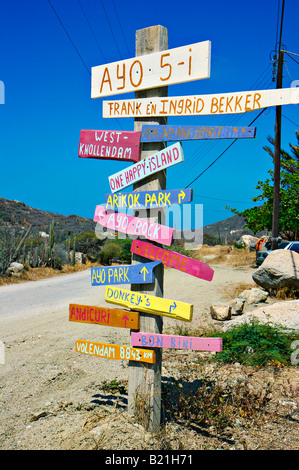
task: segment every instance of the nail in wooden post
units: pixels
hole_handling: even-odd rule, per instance
[[[149,430],[157,430],[161,423],[161,383],[162,349],[156,348],[156,359],[154,364],[129,362],[129,375],[128,408],[129,412],[136,415],[141,423]],[[166,28],[159,25],[136,31],[136,48],[135,55],[139,56],[168,49],[168,32]],[[155,269],[155,282],[151,284],[131,284],[131,290],[145,293],[163,298],[164,267],[161,263]],[[134,191],[166,190],[166,169],[142,180],[133,186]],[[140,313],[140,331],[161,334],[163,327],[163,321],[161,316],[150,315],[145,313]],[[142,144],[141,160],[145,158],[167,146],[162,142],[151,142]],[[167,123],[167,118],[147,118],[134,118],[134,131],[141,131],[142,124],[158,125]],[[136,92],[135,98],[168,96],[168,87],[162,87]],[[165,216],[165,209],[152,209],[150,215],[156,223],[163,224]],[[132,264],[149,262],[146,258],[132,254]],[[135,216],[148,217],[150,212],[143,211]]]

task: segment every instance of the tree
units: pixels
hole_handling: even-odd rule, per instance
[[[297,145],[289,144],[292,153],[287,152],[281,148],[280,192],[279,211],[279,236],[285,239],[292,240],[299,240],[299,131],[296,131]],[[265,230],[271,231],[272,227],[273,201],[273,170],[268,170],[270,177],[264,181],[259,181],[256,187],[261,193],[257,196],[252,198],[253,202],[264,201],[262,205],[253,207],[242,212],[229,208],[232,212],[246,218],[246,227],[256,233]],[[274,163],[274,152],[272,148],[275,140],[271,137],[267,137],[271,146],[264,146],[264,149],[271,157]]]

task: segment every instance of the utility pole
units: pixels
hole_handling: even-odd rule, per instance
[[[276,106],[275,134],[275,142],[274,165],[274,177],[273,200],[273,206],[272,229],[272,251],[278,248],[279,219],[279,202],[280,180],[280,165],[281,143],[281,106]],[[283,51],[280,50],[278,56],[277,81],[276,88],[282,88],[282,81],[283,59]]]
[[[278,249],[279,218],[279,203],[280,181],[280,165],[281,143],[281,106],[276,106],[275,134],[275,142],[274,165],[274,177],[273,200],[272,230],[272,250]],[[282,88],[283,64],[283,60],[284,54],[281,49],[282,31],[284,10],[285,0],[283,0],[280,31],[278,54],[278,58],[276,84],[276,89]]]

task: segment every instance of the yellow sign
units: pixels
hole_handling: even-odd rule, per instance
[[[186,321],[191,321],[193,313],[193,305],[185,303],[144,294],[123,289],[106,286],[105,297],[106,302],[115,304],[150,314],[166,316],[179,320]]]

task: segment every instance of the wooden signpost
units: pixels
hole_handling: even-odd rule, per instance
[[[202,79],[209,78],[210,74],[210,54],[211,44],[209,40],[197,43],[164,51],[151,52],[151,55],[145,55],[141,52],[140,56],[125,60],[108,64],[92,67],[91,97],[96,98],[125,93],[132,92],[170,85],[175,83],[179,83]]]
[[[218,352],[222,351],[222,338],[191,337],[187,336],[183,336],[159,334],[155,334],[139,332],[131,332],[131,342],[132,346],[136,346],[140,347],[146,346],[151,347],[168,348],[183,349],[192,350],[211,351]]]
[[[192,319],[193,311],[193,305],[177,301],[162,298],[119,288],[113,288],[107,286],[105,290],[105,298],[106,302],[111,303],[143,312],[155,315],[170,317],[177,320],[188,321],[189,323]]]
[[[138,236],[143,236],[149,239],[165,245],[171,245],[173,237],[173,229],[169,227],[152,222],[146,219],[131,216],[105,209],[103,206],[96,206],[94,221],[99,223],[103,226],[129,235]]]
[[[256,127],[245,127],[223,126],[201,126],[163,125],[159,126],[149,125],[142,125],[141,142],[177,141],[192,140],[215,139],[219,139],[254,138],[256,134]]]
[[[136,99],[113,101],[103,101],[103,118],[137,117],[188,116],[204,115],[237,114],[279,105],[294,104],[299,104],[299,92],[298,88],[277,89],[237,92],[230,93],[189,96],[141,98]]]
[[[139,312],[119,309],[112,309],[104,307],[80,305],[76,304],[69,304],[69,321],[74,322],[84,323],[91,324],[95,324],[105,326],[128,328],[135,330],[139,329]]]
[[[151,262],[137,265],[123,265],[117,266],[99,267],[91,268],[91,280],[92,286],[97,286],[117,284],[136,283],[141,284],[146,283],[150,283],[154,282],[154,268],[162,261],[155,261]]]
[[[168,190],[152,191],[142,191],[127,193],[126,192],[111,194],[104,194],[105,209],[124,209],[128,208],[133,209],[150,209],[158,207],[168,207],[174,204],[179,204],[191,202],[193,198],[193,190],[190,188],[183,189]]]
[[[139,349],[128,346],[124,346],[112,344],[101,343],[90,341],[76,340],[76,351],[82,353],[108,359],[123,360],[128,360],[149,363],[153,364],[155,361],[155,352],[152,350],[143,349]]]
[[[161,260],[162,264],[173,268],[199,278],[209,281],[213,280],[214,270],[207,264],[173,251],[169,251],[150,243],[139,240],[132,240],[131,252],[152,260]]]
[[[147,177],[183,161],[184,157],[182,147],[180,143],[176,143],[165,149],[157,152],[145,159],[133,165],[110,176],[109,181],[111,192],[113,193],[131,185],[132,184],[142,180]]]
[[[138,162],[140,159],[140,132],[126,131],[91,130],[81,130],[79,144],[78,157],[85,158],[106,159]]]

